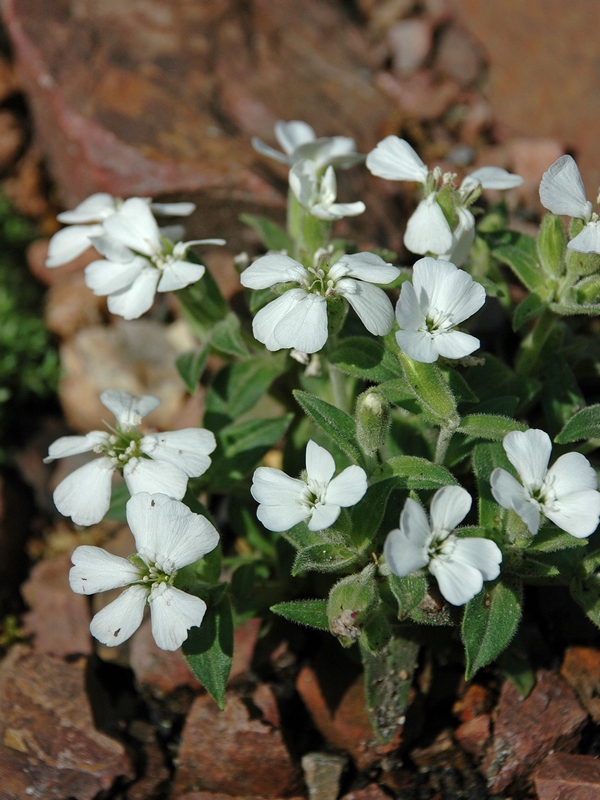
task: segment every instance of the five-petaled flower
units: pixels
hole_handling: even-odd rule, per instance
[[[282,149],[283,153],[267,145],[258,137],[252,138],[252,145],[257,152],[283,164],[292,165],[303,159],[313,161],[318,171],[330,166],[345,168],[361,162],[364,157],[356,152],[354,142],[351,138],[340,136],[317,138],[313,129],[309,124],[295,120],[290,122],[278,121],[274,127],[275,136]]]
[[[56,219],[70,226],[57,232],[50,240],[46,263],[46,267],[57,267],[69,262],[81,254],[92,245],[91,238],[104,235],[102,223],[119,210],[124,201],[107,193],[97,193],[90,196],[72,210],[60,213]],[[154,214],[176,216],[187,216],[195,210],[195,204],[189,202],[169,203],[164,204],[151,202],[150,198],[136,198],[147,204]]]
[[[522,484],[502,468],[494,468],[490,478],[492,494],[501,507],[514,510],[527,526],[534,536],[539,530],[542,514],[563,530],[578,538],[588,537],[596,530],[600,516],[600,494],[597,490],[598,483],[597,474],[589,462],[581,453],[571,452],[560,456],[549,470],[548,467],[552,446],[550,438],[546,432],[536,429],[531,429],[524,432],[512,431],[504,437],[503,446],[510,461],[521,478]]]
[[[586,253],[600,253],[600,219],[597,213],[593,212],[593,204],[586,198],[584,185],[575,160],[569,155],[563,155],[544,174],[540,183],[539,194],[542,205],[553,213],[559,215],[567,215],[573,218],[582,219],[585,223],[583,229],[567,244],[568,248],[574,251]],[[596,202],[600,202],[600,195]]]
[[[63,515],[71,517],[75,523],[82,525],[96,524],[104,517],[110,505],[112,476],[116,470],[121,471],[131,495],[137,492],[160,492],[179,500],[185,495],[188,478],[202,475],[211,464],[209,456],[217,446],[214,434],[207,430],[195,428],[143,435],[139,427],[142,418],[161,403],[157,398],[150,396],[134,396],[119,390],[109,390],[101,393],[100,400],[116,417],[118,426],[110,432],[93,431],[84,436],[63,436],[51,445],[45,462],[72,455],[93,451],[102,456],[89,462],[66,477],[54,490],[54,501],[57,508]]]
[[[339,219],[349,216],[355,216],[364,212],[365,204],[361,201],[350,203],[336,203],[337,193],[337,186],[334,168],[328,165],[324,173],[320,176],[316,163],[308,159],[302,159],[293,165],[289,174],[289,184],[299,203],[314,216],[322,220],[330,221]]]
[[[206,611],[206,602],[173,586],[178,569],[197,562],[218,545],[219,534],[207,519],[190,511],[184,504],[159,493],[151,495],[142,491],[131,498],[126,507],[127,520],[134,537],[138,553],[126,559],[111,554],[101,548],[93,546],[80,546],[73,552],[69,581],[73,592],[87,595],[124,587],[129,587],[93,617],[90,627],[93,636],[107,646],[119,645],[131,636],[141,624],[146,604],[150,606],[152,633],[158,646],[165,650],[176,650],[187,638],[189,628],[200,625]]]
[[[384,545],[384,554],[391,572],[402,578],[417,570],[426,567],[435,576],[442,594],[450,604],[457,605],[465,604],[481,591],[484,581],[493,580],[499,576],[502,553],[493,541],[477,537],[459,537],[453,531],[469,512],[473,500],[466,490],[457,486],[446,486],[436,492],[431,503],[431,523],[420,504],[411,498],[407,499],[400,517],[400,527],[389,532]]]
[[[476,337],[453,328],[468,318],[481,308],[485,301],[485,291],[482,285],[474,281],[470,275],[449,262],[427,257],[415,262],[412,282],[403,283],[396,309],[396,316],[400,329],[395,335],[399,346],[415,360],[431,364],[441,356],[453,359],[463,358],[479,347],[480,343]]]
[[[501,168],[485,167],[478,169],[465,177],[458,188],[455,183],[456,174],[444,173],[438,166],[431,172],[409,143],[395,136],[387,136],[367,155],[366,166],[374,175],[391,180],[413,181],[423,184],[424,197],[408,221],[403,243],[411,252],[423,255],[431,253],[440,258],[461,265],[467,259],[475,234],[475,219],[469,208],[481,193],[481,189],[510,189],[521,185],[524,181],[520,176],[512,174]],[[438,200],[438,193],[443,190],[451,193],[451,203],[456,216],[451,226]]]
[[[372,283],[388,284],[400,274],[399,269],[387,263],[380,257],[369,252],[343,256],[330,267],[327,257],[320,258],[316,266],[308,269],[287,255],[273,253],[261,257],[243,272],[240,279],[243,286],[253,289],[262,289],[279,285],[291,284],[292,288],[287,288],[282,295],[260,310],[253,320],[254,337],[272,351],[284,348],[293,348],[305,353],[313,353],[322,349],[328,339],[328,301],[343,297],[354,309],[367,329],[373,334],[384,335],[390,331],[393,321],[393,307],[385,292]]]
[[[334,479],[335,467],[334,459],[328,451],[309,439],[306,450],[306,474],[300,479],[292,478],[282,471],[271,467],[259,467],[254,473],[251,491],[253,497],[258,502],[257,517],[268,530],[279,532],[288,530],[304,520],[311,531],[322,531],[334,524],[340,514],[341,508],[353,506],[361,500],[367,489],[367,476],[362,468],[354,465],[347,467]]]
[[[137,319],[151,307],[156,293],[179,290],[199,280],[205,272],[204,266],[186,260],[187,250],[194,244],[225,244],[223,239],[209,239],[174,243],[162,235],[147,203],[139,198],[132,198],[125,201],[120,208],[102,223],[102,234],[90,237],[92,244],[106,259],[92,262],[85,269],[85,281],[95,294],[102,296],[108,295],[108,307],[111,312],[127,319]]]

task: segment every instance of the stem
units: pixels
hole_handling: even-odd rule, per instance
[[[334,403],[340,410],[350,413],[350,400],[347,389],[347,376],[332,364],[328,361],[328,368]]]
[[[548,309],[546,309],[537,320],[533,329],[522,342],[519,352],[516,359],[516,372],[518,376],[525,377],[532,373],[537,363],[550,334],[559,318],[555,313]]]
[[[442,427],[439,432],[434,459],[434,463],[437,464],[442,465],[451,439],[455,431],[455,426],[450,427]]]

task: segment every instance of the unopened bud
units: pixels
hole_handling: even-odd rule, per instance
[[[377,389],[370,389],[358,396],[355,415],[357,438],[366,454],[372,455],[384,445],[390,425],[390,411],[388,401]]]

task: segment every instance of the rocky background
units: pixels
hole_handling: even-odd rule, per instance
[[[141,321],[115,320],[83,282],[82,269],[92,256],[50,271],[44,265],[48,237],[58,228],[54,215],[96,191],[194,201],[198,207],[188,226],[188,238],[224,236],[229,246],[210,253],[209,267],[229,297],[239,290],[232,255],[259,248],[254,234],[237,221],[241,211],[284,218],[287,171],[259,157],[249,145],[254,134],[271,143],[275,120],[304,119],[321,135],[349,134],[365,154],[386,134],[407,138],[425,159],[459,172],[490,163],[520,173],[525,181],[512,200],[513,226],[531,232],[539,217],[537,190],[542,173],[563,152],[576,154],[591,197],[600,183],[598,7],[596,0],[497,0],[492,4],[469,0],[121,0],[2,0],[4,34],[0,51],[0,187],[19,212],[35,221],[39,235],[20,267],[45,286],[45,321],[60,351],[59,403],[50,401],[11,444],[10,465],[0,470],[0,799],[211,800],[308,797],[312,800],[476,800],[494,797],[584,800],[600,797],[600,652],[597,634],[560,592],[533,592],[528,601],[539,621],[523,634],[538,667],[536,686],[526,699],[493,668],[465,685],[458,661],[442,666],[424,657],[411,704],[392,745],[382,746],[373,736],[364,709],[361,676],[336,643],[277,622],[264,629],[256,619],[239,627],[227,708],[221,713],[188,671],[180,655],[157,650],[146,625],[121,649],[94,645],[87,627],[100,602],[70,593],[67,580],[71,552],[78,543],[99,543],[117,555],[132,552],[130,531],[110,520],[81,532],[55,513],[50,493],[75,462],[44,466],[41,460],[57,436],[99,427],[103,413],[97,396],[107,386],[156,395],[163,401],[149,422],[164,429],[195,425],[202,418],[202,393],[189,397],[172,364],[175,356],[193,346],[174,301],[163,301]],[[340,199],[364,199],[368,213],[340,223],[340,234],[399,251],[402,264],[410,261],[402,246],[403,225],[415,199],[403,185],[386,183],[359,169],[340,174]]]

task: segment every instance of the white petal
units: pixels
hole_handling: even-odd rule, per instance
[[[57,219],[61,222],[66,224],[89,223],[103,220],[115,212],[116,208],[114,197],[107,193],[95,193],[83,201],[72,210],[66,211],[57,215]]]
[[[98,296],[103,296],[126,289],[133,283],[147,264],[146,260],[142,258],[136,258],[127,263],[117,263],[105,260],[95,261],[87,265],[84,271],[86,285]]]
[[[127,320],[136,319],[152,307],[154,300],[157,285],[160,274],[158,270],[152,267],[144,268],[128,289],[108,295],[108,308],[111,313],[121,316]]]
[[[595,220],[587,223],[579,234],[569,241],[567,248],[577,252],[590,253],[600,253],[600,220]]]
[[[598,478],[596,472],[586,457],[577,452],[571,452],[560,457],[549,470],[544,481],[544,485],[552,488],[559,498],[572,493],[587,490],[596,490],[598,486]]]
[[[196,208],[195,204],[191,202],[158,203],[157,203],[152,202],[150,206],[151,210],[155,214],[170,216],[188,216],[193,213]]]
[[[133,395],[123,390],[106,390],[100,395],[100,399],[104,406],[112,412],[120,425],[126,427],[134,427],[140,424],[142,418],[159,406],[161,401],[157,397],[146,395]]]
[[[391,180],[404,180],[424,183],[428,174],[428,169],[416,152],[406,141],[395,136],[389,136],[377,144],[375,149],[368,154],[366,161],[367,168],[375,175]]]
[[[510,461],[517,471],[527,489],[539,489],[545,476],[552,448],[550,437],[544,431],[537,429],[531,429],[524,432],[516,431],[511,432],[504,437],[503,446]]]
[[[465,604],[481,591],[483,584],[483,577],[480,571],[464,563],[447,559],[439,555],[430,562],[429,567],[431,573],[435,576],[442,594],[449,603],[457,606]]]
[[[543,506],[544,514],[561,529],[578,538],[584,538],[590,536],[598,526],[600,515],[600,493],[594,490],[586,490],[575,492],[559,499],[550,508]]]
[[[462,265],[468,258],[475,236],[475,219],[472,213],[466,208],[458,206],[457,210],[459,221],[457,226],[452,233],[452,243],[450,249],[445,253],[439,254],[438,258],[452,263],[457,266]]]
[[[306,482],[293,478],[280,470],[269,467],[260,467],[254,471],[251,494],[258,503],[270,505],[284,505],[295,502],[306,492]]]
[[[324,486],[328,484],[335,472],[335,461],[329,452],[324,448],[320,446],[312,440],[309,440],[306,449],[306,467],[308,479],[316,482]]]
[[[449,331],[433,337],[433,345],[440,355],[446,358],[453,359],[458,359],[466,357],[480,347],[480,340],[473,336],[459,331]]]
[[[323,137],[310,142],[306,142],[298,146],[294,153],[294,159],[306,158],[310,159],[316,164],[317,168],[321,169],[329,165],[335,167],[346,168],[362,162],[365,158],[360,154],[356,153],[355,143],[353,139],[341,136]]]
[[[490,479],[492,495],[498,504],[504,508],[514,510],[528,527],[533,536],[539,530],[541,519],[541,514],[537,504],[533,500],[525,488],[511,475],[503,469],[497,467],[491,474]]]
[[[100,522],[110,507],[111,487],[111,481],[115,468],[111,459],[103,457],[94,460],[76,470],[65,478],[55,489],[53,495],[54,502],[59,512],[65,516],[70,516],[74,523],[81,525],[91,525]]]
[[[283,345],[278,341],[274,334],[275,329],[279,322],[287,316],[292,310],[306,295],[304,289],[293,289],[288,291],[258,311],[253,321],[253,333],[255,338],[259,341],[265,344],[268,350],[275,351],[281,349]]]
[[[384,555],[392,573],[402,578],[415,571],[428,565],[429,559],[426,543],[411,540],[407,537],[406,533],[398,529],[394,529],[388,535],[384,544]]]
[[[91,243],[100,254],[110,261],[121,263],[128,263],[135,258],[140,258],[128,247],[113,237],[108,235],[102,227],[100,235],[94,235],[90,237]]]
[[[292,155],[298,147],[315,139],[315,133],[312,127],[303,121],[294,120],[288,122],[280,121],[276,122],[274,128],[275,135],[278,142],[287,155]]]
[[[160,249],[160,235],[157,223],[149,207],[148,202],[140,198],[130,198],[124,202],[119,210],[104,221],[104,228],[107,234],[133,250],[148,256]]]
[[[367,476],[363,469],[357,466],[353,465],[343,470],[339,475],[332,480],[326,490],[324,500],[325,503],[343,507],[349,507],[354,505],[359,502],[367,491]]]
[[[178,589],[160,583],[157,588],[151,591],[148,601],[150,606],[152,633],[158,647],[164,650],[173,651],[179,648],[187,638],[189,628],[200,625],[206,612],[206,603],[198,597],[190,595]]]
[[[432,335],[426,332],[401,330],[396,332],[395,337],[399,347],[416,361],[424,363],[433,363],[438,360],[439,355],[438,351],[434,345]]]
[[[273,337],[278,343],[280,348],[293,348],[306,353],[312,353],[321,350],[326,343],[328,334],[327,305],[325,298],[319,295],[307,294],[301,289],[292,290],[285,294],[297,292],[296,301],[283,317],[277,323],[273,332]]]
[[[354,254],[342,256],[330,269],[328,277],[336,281],[343,277],[349,277],[376,284],[388,284],[399,276],[400,270],[384,261],[380,256],[369,252],[361,252]]]
[[[489,189],[504,190],[514,188],[522,185],[524,180],[520,175],[510,173],[504,169],[491,166],[486,166],[474,171],[463,180],[460,188],[463,189],[472,185],[481,184],[483,189]]]
[[[409,331],[418,331],[426,326],[426,316],[419,303],[413,284],[406,280],[402,285],[399,299],[397,303],[395,312],[397,321],[400,328]]]
[[[50,239],[47,258],[45,264],[49,268],[61,266],[73,260],[87,250],[92,244],[90,237],[102,233],[102,227],[98,225],[77,225],[59,231]]]
[[[369,283],[348,278],[340,280],[336,285],[335,291],[346,298],[357,314],[368,331],[376,335],[385,335],[390,332],[394,319],[394,311],[390,300],[382,289]]]
[[[452,232],[440,206],[436,201],[434,192],[420,202],[415,211],[409,219],[403,241],[408,250],[414,253],[421,254],[431,253],[440,254],[449,250],[452,244]]]
[[[485,302],[486,296],[484,287],[473,280],[469,274],[448,262],[431,258],[423,258],[416,262],[413,268],[413,284],[422,309],[426,313],[425,309],[441,312],[452,325],[456,325],[473,315]]]
[[[289,175],[289,182],[290,188],[302,206],[306,208],[311,208],[314,203],[318,202],[319,193],[318,188],[318,181],[316,173],[316,166],[314,162],[307,159],[301,159],[294,164],[290,170]],[[333,196],[330,202],[335,201],[335,190]],[[335,175],[334,177],[334,191],[335,189]]]
[[[192,513],[186,505],[163,494],[152,494],[141,492],[131,497],[126,506],[127,520],[134,536],[139,554],[149,561],[156,561],[163,570],[171,574],[181,567],[194,563],[216,547],[219,540],[218,533],[212,524],[203,516]]]
[[[156,493],[162,493],[178,500],[184,497],[187,486],[188,477],[184,471],[173,465],[163,461],[156,461],[144,458],[133,458],[128,461],[123,470],[123,476],[131,495],[141,492]]]
[[[498,546],[492,540],[476,537],[455,537],[453,543],[452,560],[460,563],[467,564],[480,572],[485,581],[494,580],[499,576],[502,559],[502,553]]]
[[[411,498],[408,498],[400,515],[400,529],[415,546],[428,546],[432,536],[431,528],[425,512],[421,505]]]
[[[471,507],[472,499],[470,495],[464,488],[457,486],[445,486],[437,491],[432,500],[430,509],[431,521],[432,527],[434,531],[451,531],[458,526],[468,513]]]
[[[264,289],[280,283],[286,283],[290,282],[301,283],[309,276],[307,270],[298,262],[288,256],[277,253],[273,253],[260,257],[241,273],[240,281],[243,286],[253,289]]]
[[[69,581],[71,589],[78,594],[89,595],[130,585],[140,579],[139,570],[130,561],[112,554],[99,547],[91,546],[79,546],[74,551],[71,558],[73,565],[69,573]]]
[[[555,214],[564,215],[589,220],[592,206],[586,199],[585,190],[578,167],[572,156],[566,155],[559,158],[544,174],[541,181],[539,191],[540,199],[543,206]]]
[[[109,434],[102,431],[93,431],[85,436],[69,436],[61,437],[50,445],[48,457],[44,458],[44,463],[48,463],[56,459],[91,451],[98,445],[102,445],[108,443]]]
[[[302,505],[297,502],[284,505],[268,505],[262,504],[257,507],[257,517],[264,527],[274,532],[278,532],[287,531],[299,523],[307,519],[311,513],[311,509],[307,506]]]
[[[120,645],[130,637],[138,628],[142,621],[148,593],[146,587],[139,585],[129,587],[116,599],[95,615],[90,624],[90,630],[93,636],[108,647]]]
[[[201,475],[209,468],[211,461],[208,455],[216,449],[216,441],[214,435],[211,431],[198,428],[188,428],[186,429],[146,435],[140,442],[140,448],[142,452],[156,460],[170,463],[182,470],[190,477],[196,477]]]
[[[292,163],[292,159],[288,156],[273,148],[267,145],[258,137],[252,137],[251,142],[252,146],[257,152],[278,162],[289,165]]]
[[[339,505],[317,503],[312,509],[309,518],[307,522],[307,526],[310,531],[322,531],[332,526],[338,518],[341,510]]]
[[[367,209],[365,205],[361,200],[351,203],[316,204],[309,207],[312,215],[319,219],[327,221],[342,219],[346,217],[356,216],[362,213]]]
[[[205,274],[205,266],[181,260],[177,260],[167,264],[163,270],[157,289],[159,292],[176,291],[198,281]]]

